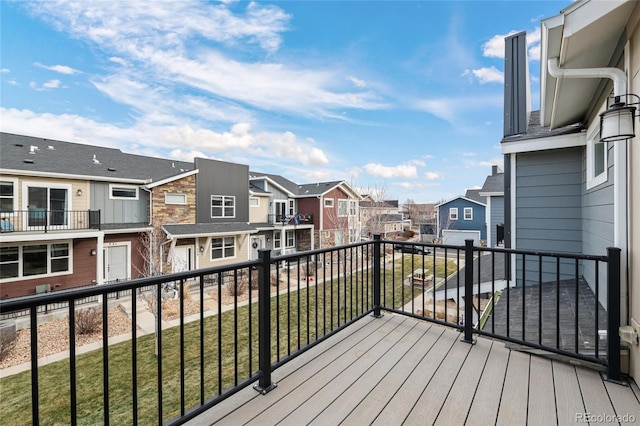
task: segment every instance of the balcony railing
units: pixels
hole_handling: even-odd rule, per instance
[[[0,301],[0,314],[27,309],[30,313],[30,370],[0,380],[0,386],[11,391],[12,401],[0,412],[0,424],[78,423],[153,423],[182,424],[253,383],[256,390],[265,394],[275,386],[270,377],[274,370],[368,314],[379,317],[384,310],[459,329],[468,343],[478,334],[599,364],[606,367],[609,379],[620,380],[619,303],[620,249],[609,249],[606,256],[573,255],[473,247],[470,241],[465,247],[383,241],[377,237],[372,241],[272,258],[269,250],[261,250],[259,260],[219,267]],[[38,309],[41,305],[68,302],[68,359],[48,365],[39,365]],[[81,354],[76,344],[76,319],[84,314],[75,302],[91,296],[100,296],[102,348]],[[131,292],[129,334],[124,341],[109,336],[110,294]],[[579,301],[590,288],[594,297],[588,310],[581,310]],[[167,320],[165,310],[172,299],[176,305],[177,319]],[[149,335],[139,331],[143,316],[153,318]],[[560,292],[576,303],[569,310]],[[606,335],[606,343],[598,343],[601,334]],[[188,304],[198,307],[195,313],[188,310]],[[585,347],[583,340],[596,340]],[[550,320],[548,312],[558,315]]]
[[[287,215],[279,214],[269,214],[268,219],[270,224],[291,225],[313,224],[313,218],[311,214],[296,213],[294,214],[285,214]]]
[[[32,209],[27,210],[17,210],[6,212],[0,212],[0,232],[42,232],[66,230],[99,229],[101,225],[100,210],[84,210],[80,211],[62,210]]]

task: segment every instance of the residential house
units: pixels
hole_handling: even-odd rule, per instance
[[[482,188],[479,191],[479,196],[486,198],[486,213],[487,235],[487,247],[495,247],[504,246],[504,173],[496,164],[492,168],[492,174],[486,178]]]
[[[526,35],[522,33],[507,37],[505,65],[505,128],[502,149],[505,159],[505,246],[520,249],[605,255],[608,246],[621,248],[621,324],[630,325],[636,333],[640,332],[640,184],[640,142],[632,131],[620,140],[601,138],[609,135],[610,128],[601,126],[601,114],[615,104],[638,102],[637,98],[626,93],[640,94],[640,4],[635,1],[600,1],[584,0],[574,2],[555,16],[541,21],[540,111],[530,111]],[[637,343],[629,343],[630,374],[637,377],[640,367],[640,349]],[[579,271],[593,291],[595,272],[593,267],[585,266]],[[601,286],[597,295],[606,307],[607,289]],[[573,265],[561,265],[564,273],[571,277]],[[554,276],[552,271],[545,270],[543,281]],[[605,267],[600,269],[600,281],[604,282]],[[512,268],[522,268],[522,263],[513,262]],[[518,270],[511,273],[517,280]]]
[[[363,200],[359,202],[359,210],[360,222],[362,226],[362,237],[367,238],[371,238],[373,234],[378,234],[386,236],[390,233],[392,235],[403,231],[403,216],[399,212],[399,207],[398,200],[381,200],[375,201],[369,195],[364,195]]]
[[[402,205],[401,206],[400,211],[404,217],[410,220],[412,228],[417,227],[419,235],[420,241],[427,242],[432,242],[436,239],[437,233],[437,211],[435,203],[416,203],[409,201]]]
[[[320,248],[336,246],[360,241],[361,229],[359,214],[359,203],[362,197],[349,185],[343,181],[330,181],[299,185],[297,191],[298,206],[300,211],[311,212],[314,219],[315,239],[315,247]]]
[[[480,201],[469,198],[465,196],[459,196],[450,200],[440,203],[435,206],[437,210],[437,217],[438,237],[442,239],[443,244],[460,245],[464,245],[466,239],[473,239],[475,244],[478,245],[487,238],[486,217],[486,205]],[[479,199],[478,190],[474,191],[467,191],[467,195]]]
[[[187,194],[192,190],[195,196],[195,211],[182,217],[176,216],[154,215],[155,223],[161,226],[166,236],[167,251],[165,257],[173,272],[217,266],[245,261],[253,257],[257,250],[252,247],[252,236],[258,233],[257,228],[249,223],[250,214],[249,175],[248,166],[240,164],[200,158],[195,158],[195,192],[190,185],[194,183],[190,176],[176,176],[173,182],[179,184],[181,192],[177,193],[166,183],[151,189],[164,193],[165,200],[169,190],[171,197],[177,196],[189,198]]]
[[[2,298],[128,279],[144,272],[145,261],[141,254],[140,234],[151,230],[149,211],[150,195],[143,185],[193,169],[193,164],[122,153],[120,150],[6,133],[1,133],[0,179],[1,190],[0,217],[2,224],[0,238],[0,281]]]
[[[297,184],[279,175],[254,172],[250,172],[251,201],[250,206],[250,223],[258,229],[258,233],[252,237],[252,247],[256,250],[260,248],[267,248],[272,250],[273,255],[279,255],[314,249],[314,236],[313,213],[299,208],[297,196]]]

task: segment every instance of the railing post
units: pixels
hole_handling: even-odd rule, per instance
[[[379,234],[375,234],[373,237],[374,241],[373,248],[373,281],[372,279],[373,287],[373,305],[374,311],[372,316],[378,318],[382,317],[381,310],[381,268],[380,264],[381,258],[381,238]]]
[[[463,342],[474,344],[475,342],[473,338],[473,257],[474,259],[473,248],[474,240],[465,240],[465,265],[464,267],[465,271],[464,294],[465,303],[464,314],[464,335]]]
[[[260,263],[259,267],[258,290],[258,326],[259,348],[259,379],[258,384],[253,388],[264,395],[276,387],[277,385],[271,381],[271,310],[270,301],[271,297],[270,292],[270,266],[271,262],[270,249],[260,249],[258,252]]]
[[[607,375],[606,380],[614,382],[622,382],[620,371],[620,340],[619,336],[620,318],[620,264],[621,248],[609,247],[607,250],[608,259],[607,276]]]

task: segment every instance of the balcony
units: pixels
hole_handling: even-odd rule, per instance
[[[268,223],[274,225],[278,224],[279,225],[309,225],[313,224],[313,218],[311,214],[297,213],[293,214],[289,214],[285,215],[281,214],[268,214]]]
[[[149,424],[275,423],[360,424],[465,424],[560,424],[604,420],[615,423],[640,420],[637,385],[621,373],[619,327],[619,249],[610,249],[606,256],[573,255],[486,248],[416,244],[430,249],[393,251],[394,242],[378,240],[272,258],[266,249],[258,261],[2,301],[0,314],[26,312],[31,324],[36,324],[40,305],[67,304],[69,349],[53,363],[39,356],[39,327],[30,328],[30,360],[18,374],[1,371],[0,385],[12,398],[0,414],[0,424],[80,423]],[[94,345],[77,346],[76,319],[86,307],[78,301],[97,295],[102,314],[101,338]],[[113,293],[129,311],[128,334],[112,337],[109,332]],[[434,280],[416,285],[410,278],[414,270],[430,271]],[[164,308],[174,302],[175,319],[166,318]],[[567,310],[559,293],[577,302]],[[545,294],[548,282],[563,291]],[[581,297],[591,288],[596,299]],[[559,311],[560,315],[549,320],[546,316]],[[505,329],[501,315],[507,315]]]
[[[93,229],[100,230],[100,210],[94,210],[73,211],[65,210],[28,209],[30,210],[17,210],[6,212],[0,212],[0,232],[4,233],[11,232],[33,232],[46,233],[52,231],[69,231]]]

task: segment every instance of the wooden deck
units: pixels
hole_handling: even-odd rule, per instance
[[[587,413],[594,416],[591,423],[615,424],[640,423],[640,391],[635,383],[625,386],[604,381],[599,372],[583,367],[507,349],[503,343],[480,337],[475,345],[464,343],[457,331],[410,318],[386,313],[382,318],[365,318],[275,371],[272,376],[278,386],[264,397],[251,388],[247,388],[188,423],[192,425],[236,425],[245,424],[268,425],[276,424],[291,425],[311,424],[320,425],[394,425],[398,424],[417,425],[543,425],[588,424]]]

